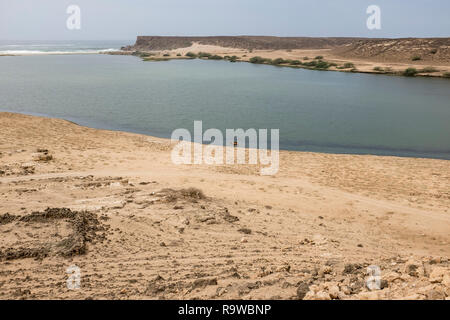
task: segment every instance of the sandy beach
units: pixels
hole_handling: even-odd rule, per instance
[[[0,299],[339,299],[450,299],[450,166],[447,160],[332,154],[280,151],[280,171],[275,176],[260,176],[258,167],[250,165],[194,166],[172,164],[170,156],[174,143],[168,140],[135,134],[86,128],[68,121],[2,112],[0,116],[0,231],[2,239],[0,246]],[[69,290],[66,284],[68,267],[74,265],[81,269],[81,289]],[[381,289],[370,291],[366,284],[369,265],[379,266]]]

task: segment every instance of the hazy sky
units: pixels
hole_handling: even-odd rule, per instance
[[[136,35],[266,35],[289,36],[352,36],[375,37],[450,37],[450,0],[275,0],[271,1],[259,0],[72,0],[0,0],[0,40],[122,40],[135,39]],[[366,8],[373,3],[381,8],[381,30],[368,30],[366,26],[367,15]],[[81,8],[81,30],[67,30],[66,21],[69,16],[66,12],[67,7],[73,3]]]

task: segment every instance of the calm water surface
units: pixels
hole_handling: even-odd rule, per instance
[[[284,149],[344,153],[361,153],[408,156],[418,156],[450,159],[450,79],[411,78],[315,71],[220,61],[188,61],[146,62],[130,56],[90,55],[36,56],[0,57],[0,110],[18,112],[63,118],[92,127],[128,131],[168,138],[175,128],[193,129],[193,120],[203,120],[203,128],[280,128],[280,147]]]

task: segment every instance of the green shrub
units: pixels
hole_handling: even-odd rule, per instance
[[[354,69],[355,67],[353,63],[345,63],[344,65],[336,67],[338,68],[336,69]],[[334,63],[330,63],[330,66],[337,65]]]
[[[255,56],[255,57],[250,58],[249,62],[259,64],[267,63],[270,59],[263,58],[259,56]]]
[[[137,56],[138,56],[143,58],[152,56],[155,54],[151,54],[146,52],[136,51],[135,51],[131,54]]]
[[[171,55],[167,53],[166,53],[162,55],[165,57],[169,57]]]
[[[208,59],[213,60],[222,60],[223,58],[222,56],[216,55],[212,55],[208,57]]]
[[[421,57],[419,56],[413,56],[412,59],[412,61],[416,61],[421,60]]]
[[[384,71],[383,68],[382,68],[378,66],[377,66],[373,68],[374,71],[383,72]]]
[[[328,62],[321,60],[315,60],[311,61],[303,63],[304,66],[311,67],[317,69],[327,69],[331,66]]]
[[[413,68],[407,68],[403,73],[404,76],[413,77],[418,73],[417,69]]]
[[[274,65],[278,65],[282,64],[287,63],[287,61],[281,58],[276,58],[278,59],[275,59],[270,63]]]
[[[316,65],[315,68],[318,69],[328,69],[330,66],[331,65],[327,62],[322,60],[318,60]]]
[[[437,49],[433,49],[429,52],[432,54],[436,54],[438,50]]]
[[[212,55],[209,53],[203,52],[199,52],[198,55],[199,58],[210,58]]]
[[[315,61],[304,62],[303,65],[306,66],[311,67],[315,67],[317,65],[317,61],[313,60]]]
[[[256,56],[249,59],[250,64],[251,63],[262,63],[262,58],[258,56]]]
[[[198,56],[196,54],[192,52],[188,52],[187,54],[186,52],[186,56],[191,58],[195,58]]]
[[[304,58],[303,56],[303,60],[309,60],[309,57],[305,56]]]
[[[181,55],[179,52],[176,56],[180,57]]]
[[[450,78],[450,72],[445,72],[443,75],[444,78]]]
[[[238,57],[234,55],[235,56],[231,56],[229,59],[230,62],[236,62],[238,59]]]
[[[323,56],[316,56],[315,58],[316,60],[320,60],[323,59]]]
[[[161,61],[167,61],[171,59],[161,57],[157,58],[159,57],[147,57],[142,59],[145,61],[156,61],[154,62]]]
[[[418,71],[421,73],[432,73],[440,71],[432,67],[426,67]]]
[[[302,62],[298,60],[292,60],[290,63],[290,65],[302,65]]]
[[[343,66],[344,69],[348,69],[352,68],[351,69],[355,68],[354,64],[352,63],[345,63]]]

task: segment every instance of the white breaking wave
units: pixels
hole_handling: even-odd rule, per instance
[[[9,45],[4,45],[4,47],[67,47],[74,46],[74,44],[13,44]]]
[[[120,51],[117,49],[109,48],[109,49],[87,50],[62,51],[53,51],[31,50],[6,50],[0,51],[0,55],[54,55],[75,54],[96,54],[115,51]]]

